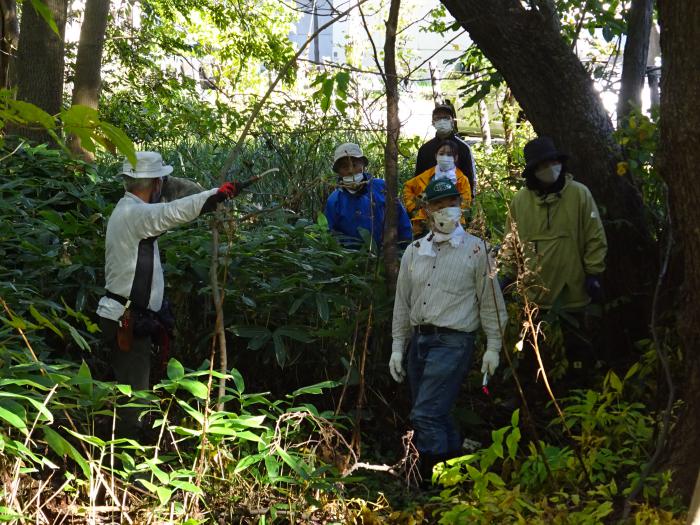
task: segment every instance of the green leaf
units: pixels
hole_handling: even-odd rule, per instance
[[[152,493],[156,494],[159,500],[161,505],[166,505],[169,501],[172,495],[173,490],[162,486],[158,486],[151,482],[147,480],[138,478],[138,481],[148,490]]]
[[[513,427],[517,427],[519,422],[519,409],[517,409],[512,413],[511,420],[511,426]]]
[[[188,379],[183,379],[177,382],[178,385],[187,390],[194,396],[199,399],[203,400],[207,399],[208,395],[208,390],[206,385],[200,382]]]
[[[350,81],[350,73],[347,71],[340,71],[335,77],[338,92],[344,95],[347,93],[348,86]]]
[[[80,391],[83,395],[92,396],[93,392],[93,379],[89,368],[85,361],[83,360],[76,376],[76,382],[78,385]]]
[[[33,305],[30,305],[29,310],[33,318],[43,326],[48,328],[58,335],[59,337],[63,338],[64,336],[62,332],[48,319],[41,314]]]
[[[236,465],[234,469],[234,474],[240,473],[252,465],[258,462],[267,456],[260,454],[246,456],[239,461]]]
[[[60,38],[59,30],[55,21],[52,16],[50,11],[46,4],[40,0],[31,0],[32,5],[36,11],[42,18],[54,33]]]
[[[123,395],[127,396],[131,396],[132,394],[132,388],[130,385],[122,384],[117,384],[116,387]]]
[[[299,462],[294,458],[283,448],[277,444],[276,449],[277,454],[281,457],[284,462],[298,474],[304,474],[303,470],[300,466]]]
[[[287,353],[282,337],[279,334],[275,333],[272,336],[274,346],[276,359],[280,367],[284,367],[285,361],[286,363]]]
[[[609,380],[610,386],[615,392],[620,393],[622,392],[623,386],[623,385],[620,379],[615,372],[611,370],[609,373]]]
[[[341,382],[328,380],[330,381],[326,381],[312,385],[300,388],[294,391],[291,395],[294,397],[305,394],[319,394],[323,393],[323,390],[327,388],[334,388],[342,384]]]
[[[90,478],[90,468],[87,462],[73,446],[61,436],[51,428],[44,426],[43,429],[45,439],[50,448],[51,448],[60,456],[67,456],[74,460],[78,464],[86,478]]]
[[[313,336],[308,333],[306,329],[298,327],[287,326],[283,326],[276,329],[273,335],[276,335],[290,338],[291,339],[302,342],[307,343],[313,340]]]
[[[328,221],[324,214],[320,211],[317,216],[317,222],[316,220],[317,225],[325,229],[328,229]]]
[[[279,469],[280,465],[274,456],[270,455],[266,455],[264,458],[265,465],[271,482],[275,482],[279,477]]]
[[[506,443],[509,459],[515,460],[517,453],[518,446],[521,436],[520,428],[515,427],[512,431],[506,438]]]
[[[127,157],[127,158],[132,165],[136,165],[137,162],[135,148],[133,143],[123,131],[117,127],[104,121],[99,121],[99,127],[111,144],[113,144],[120,153]]]
[[[167,365],[167,375],[170,380],[176,381],[183,378],[185,374],[184,366],[177,360],[171,357]]]
[[[272,336],[272,332],[265,327],[259,326],[237,326],[236,325],[229,327],[229,330],[239,337],[250,338],[250,340],[247,345],[250,350],[257,350],[267,343],[267,342]]]
[[[2,419],[14,427],[20,430],[25,435],[28,433],[26,425],[23,419],[13,412],[5,408],[0,407],[0,419]]]
[[[316,295],[316,300],[317,308],[319,316],[323,321],[327,322],[329,319],[330,313],[329,315],[328,297],[324,294],[320,293]]]
[[[203,492],[202,489],[190,482],[174,480],[170,482],[171,487],[172,486],[183,491],[192,493],[199,496],[203,496]]]
[[[232,376],[236,389],[239,393],[243,393],[245,389],[245,383],[243,377],[237,369],[232,368],[230,372]]]

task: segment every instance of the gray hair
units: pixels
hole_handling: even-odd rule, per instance
[[[136,178],[125,175],[123,175],[123,182],[125,190],[126,191],[131,193],[136,192],[148,190],[151,186],[154,179],[152,178]]]

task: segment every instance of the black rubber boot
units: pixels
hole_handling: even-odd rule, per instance
[[[420,487],[424,489],[432,487],[432,476],[433,468],[440,460],[438,456],[426,453],[421,453],[420,455],[418,469],[421,479]]]

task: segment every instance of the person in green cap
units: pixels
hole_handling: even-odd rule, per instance
[[[492,375],[498,366],[502,332],[507,316],[501,291],[495,276],[495,266],[489,255],[484,241],[466,232],[460,224],[461,213],[461,195],[450,179],[437,179],[427,186],[424,199],[430,232],[409,245],[401,261],[394,304],[392,333],[393,341],[389,366],[392,377],[399,383],[408,375],[412,404],[410,418],[415,430],[416,446],[420,455],[419,473],[424,480],[430,479],[433,465],[460,454],[462,439],[450,416],[462,381],[471,363],[477,329],[481,326],[487,337],[486,351],[482,360],[482,373]]]

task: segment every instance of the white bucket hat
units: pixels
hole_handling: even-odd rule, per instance
[[[333,170],[336,171],[336,163],[341,159],[347,157],[359,158],[363,159],[364,163],[368,165],[368,159],[364,155],[359,145],[352,143],[345,143],[338,146],[335,150],[334,155],[333,166]]]
[[[145,151],[141,152],[136,152],[137,163],[135,167],[127,160],[124,161],[120,175],[126,175],[133,178],[160,178],[169,175],[173,170],[172,166],[164,164],[160,153],[151,151]]]

